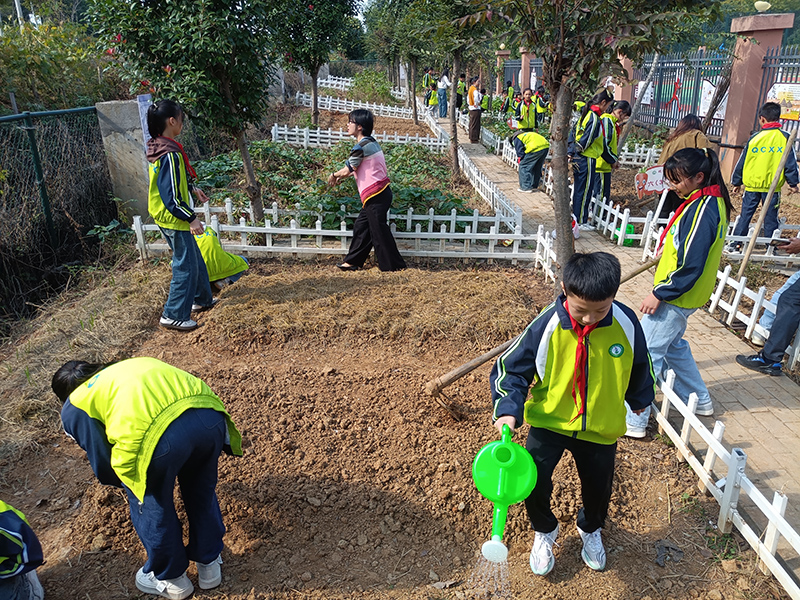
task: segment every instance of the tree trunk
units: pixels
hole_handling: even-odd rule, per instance
[[[413,84],[411,77],[411,65],[410,61],[406,63],[406,87],[407,91],[406,104],[405,102],[406,107],[412,108],[415,103]]]
[[[411,101],[413,121],[415,125],[419,125],[419,121],[416,97],[416,75],[417,59],[414,57],[410,57],[410,68],[408,88]]]
[[[703,133],[706,133],[709,126],[711,125],[714,115],[718,109],[729,89],[731,77],[733,59],[726,63],[721,72],[719,81],[714,94],[710,103],[708,111],[704,118],[701,126]]]
[[[458,153],[458,131],[457,122],[456,93],[458,77],[461,68],[462,48],[458,48],[454,51],[453,58],[453,82],[450,97],[449,113],[450,123],[450,150],[452,178],[457,178],[460,172],[460,167]],[[462,101],[467,100],[464,97]]]
[[[625,125],[618,139],[618,147],[620,150],[624,148],[625,141],[631,130],[641,105],[641,101],[654,78],[657,68],[660,55],[657,51],[653,57],[652,65],[644,84],[642,88],[642,92],[637,98],[632,109],[632,113],[631,116]]]
[[[264,218],[263,204],[261,193],[261,185],[256,178],[244,131],[240,130],[236,136],[237,145],[242,157],[246,183],[245,190],[250,201],[253,213],[251,216],[254,222],[262,222]]]
[[[316,66],[313,70],[311,74],[312,84],[312,122],[315,126],[319,126],[319,114],[320,114],[318,106],[318,91],[317,80],[320,67]]]
[[[568,173],[567,146],[574,95],[572,89],[562,83],[555,97],[555,108],[552,119],[551,128],[551,166],[553,170],[553,189],[556,223],[556,255],[557,259],[556,272],[556,294],[560,292],[561,268],[569,259],[574,252],[574,240],[571,227],[572,215]]]

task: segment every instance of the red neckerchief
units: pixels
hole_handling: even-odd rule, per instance
[[[162,136],[175,142],[179,148],[183,158],[186,169],[188,174],[192,180],[197,180],[197,175],[194,169],[191,165],[182,145],[175,140],[166,136]]]
[[[599,116],[601,116],[601,111],[599,106],[597,105],[591,105],[590,108],[590,110],[594,112]]]
[[[771,129],[777,129],[781,127],[781,123],[779,122],[769,122],[771,123],[767,123],[762,126],[762,130]]]
[[[718,185],[711,186],[696,190],[679,206],[669,221],[666,227],[660,237],[656,253],[660,250],[664,243],[667,233],[685,208],[692,202],[702,196],[708,196],[721,197],[721,190]]]
[[[585,413],[586,403],[586,389],[587,385],[585,375],[588,356],[585,340],[589,333],[595,329],[600,322],[589,325],[583,325],[577,322],[569,312],[567,300],[565,298],[564,306],[570,319],[570,323],[577,336],[577,343],[573,378],[572,395],[575,405],[578,410],[577,415],[569,422],[571,423]],[[580,393],[581,402],[579,403],[577,397]]]

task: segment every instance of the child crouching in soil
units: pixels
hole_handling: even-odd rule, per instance
[[[642,329],[633,310],[614,300],[620,283],[620,264],[615,256],[605,253],[577,254],[568,261],[563,270],[562,295],[544,309],[496,362],[490,380],[494,408],[493,421],[499,431],[505,423],[514,430],[525,422],[530,425],[526,446],[539,470],[536,486],[525,502],[528,515],[536,534],[530,556],[531,570],[538,575],[547,575],[554,566],[553,546],[559,533],[559,524],[550,507],[553,473],[565,450],[569,450],[574,458],[580,480],[583,505],[577,516],[578,531],[583,541],[582,559],[592,570],[603,570],[607,562],[601,536],[611,496],[617,439],[626,432],[626,401],[635,413],[644,410],[654,400],[655,382]]]

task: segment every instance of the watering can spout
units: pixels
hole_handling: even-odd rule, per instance
[[[473,479],[479,492],[494,504],[492,523],[492,538],[483,545],[482,553],[485,558],[493,562],[503,562],[507,558],[508,551],[502,540],[509,506],[522,501],[529,496],[535,485],[537,476],[536,468],[532,458],[525,448],[512,442],[512,432],[509,426],[504,424],[500,440],[488,444],[480,450],[474,459],[472,469]]]

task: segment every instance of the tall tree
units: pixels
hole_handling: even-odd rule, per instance
[[[89,15],[101,38],[117,49],[130,82],[148,81],[159,97],[170,97],[180,102],[193,118],[201,119],[233,136],[242,155],[246,179],[246,192],[253,208],[253,216],[256,221],[264,220],[260,184],[256,179],[245,136],[246,125],[260,122],[267,108],[267,93],[272,74],[268,52],[271,44],[266,16],[274,4],[269,0],[248,0],[232,3],[219,0],[174,0],[170,2],[120,2],[116,0],[91,0]]]
[[[306,0],[302,3],[291,0],[285,0],[271,3],[270,19],[274,24],[273,41],[283,52],[283,64],[289,69],[301,68],[312,77],[312,122],[317,126],[319,119],[317,77],[320,69],[328,60],[332,51],[342,44],[351,24],[350,19],[356,14],[357,0]]]
[[[623,55],[635,60],[647,53],[660,50],[673,39],[674,29],[691,18],[712,18],[719,9],[720,0],[625,0],[610,7],[605,0],[553,0],[539,3],[521,2],[517,0],[494,0],[488,5],[485,0],[464,0],[474,8],[471,15],[459,21],[465,26],[483,22],[498,22],[504,24],[505,36],[510,42],[534,49],[543,62],[543,81],[554,100],[555,108],[551,126],[551,161],[554,177],[554,199],[557,228],[556,252],[558,265],[563,265],[574,252],[574,242],[571,231],[571,216],[568,174],[567,144],[573,100],[577,92],[594,93],[594,89],[587,89],[587,82],[597,82],[602,67],[613,70],[619,68],[618,56]]]

